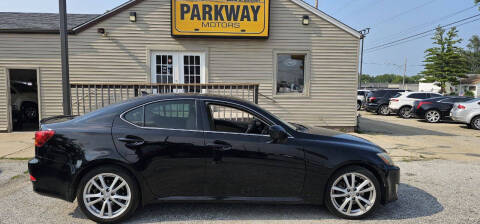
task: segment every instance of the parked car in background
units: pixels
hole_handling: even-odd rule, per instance
[[[285,122],[257,105],[241,100],[221,96],[181,94],[172,95],[164,94],[140,97],[121,103],[111,105],[85,115],[57,123],[47,119],[50,123],[41,125],[41,130],[35,133],[35,158],[29,161],[28,166],[34,191],[73,202],[76,198],[82,212],[89,218],[97,222],[106,223],[120,222],[133,215],[137,207],[156,202],[194,201],[199,202],[257,202],[311,204],[324,204],[334,214],[342,218],[359,219],[372,214],[378,206],[397,199],[400,170],[393,162],[384,149],[366,140],[347,134],[327,129]]]
[[[357,93],[357,110],[359,110],[363,107],[364,107],[366,103],[366,100],[368,93],[371,91],[367,90],[358,90]]]
[[[38,120],[38,102],[37,104],[38,99],[36,89],[29,89],[25,84],[19,83],[11,83],[11,91],[10,93],[11,97],[11,101],[12,111],[18,115],[20,121],[29,120]]]
[[[462,103],[455,103],[451,111],[451,118],[455,121],[463,123],[465,123],[470,127],[475,129],[480,130],[480,98],[476,98]]]
[[[366,110],[370,112],[372,112],[383,115],[389,115],[390,111],[388,107],[390,99],[391,98],[399,93],[404,92],[406,92],[406,90],[393,89],[382,89],[380,90],[376,90],[369,93],[367,97],[367,101]]]
[[[409,118],[413,117],[412,109],[416,100],[421,100],[436,97],[441,97],[442,95],[437,93],[427,92],[407,92],[395,96],[390,99],[389,106],[388,106],[390,110],[394,113],[396,113],[401,117],[405,118]]]
[[[460,97],[445,96],[441,97],[432,98],[424,100],[415,101],[413,108],[413,113],[417,118],[424,119],[430,123],[435,123],[439,122],[443,120],[450,119],[450,112],[452,109],[454,104],[468,101],[474,99],[471,97]]]

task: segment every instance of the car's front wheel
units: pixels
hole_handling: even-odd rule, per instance
[[[105,167],[98,167],[89,172],[81,179],[77,196],[78,204],[85,215],[93,221],[101,223],[112,223],[119,222],[128,218],[133,214],[138,206],[140,194],[136,183],[129,173],[118,167],[112,166],[107,166]]]
[[[478,117],[474,117],[472,120],[470,126],[471,124],[471,127],[477,130],[480,130],[480,116],[476,116]]]
[[[381,192],[378,180],[376,178],[370,171],[362,167],[352,166],[343,169],[335,173],[329,181],[325,197],[325,204],[331,213],[339,217],[349,219],[360,219],[368,216],[372,214],[380,202],[381,196]]]

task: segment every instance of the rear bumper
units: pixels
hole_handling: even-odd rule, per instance
[[[389,167],[386,173],[385,180],[385,196],[383,202],[384,204],[394,201],[398,199],[398,186],[400,182],[400,168],[395,166],[391,166],[393,167]]]
[[[29,173],[37,180],[32,182],[34,192],[44,195],[61,199],[72,202],[74,199],[73,195],[70,191],[71,176],[69,173],[69,169],[63,162],[61,164],[51,160],[40,158],[34,158],[28,162],[28,167]]]

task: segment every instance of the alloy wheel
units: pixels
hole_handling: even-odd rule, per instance
[[[380,114],[384,115],[388,115],[389,114],[389,110],[388,106],[384,105],[380,107]]]
[[[438,111],[428,111],[426,114],[426,120],[431,123],[435,123],[439,121],[440,119],[440,115]]]
[[[353,217],[356,216],[360,216],[368,212],[374,206],[377,194],[374,183],[366,176],[362,174],[353,172],[344,174],[337,178],[333,184],[330,193],[330,197],[333,205],[336,210],[344,215]]]
[[[476,118],[473,123],[473,126],[476,128],[474,129],[480,130],[480,118]]]
[[[118,175],[111,173],[102,173],[95,176],[88,181],[84,189],[83,198],[85,206],[89,212],[99,218],[106,219],[113,219],[123,214],[127,210],[132,198],[130,187],[124,179]]]
[[[412,115],[411,116],[412,110],[410,107],[403,107],[402,109],[401,107],[400,113],[403,118],[410,118]]]

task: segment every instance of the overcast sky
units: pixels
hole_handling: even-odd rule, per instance
[[[448,24],[480,13],[477,7],[473,7],[473,0],[349,0],[319,0],[319,9],[358,30],[369,27],[372,29],[365,42],[365,50],[373,47],[432,29],[439,25]],[[364,61],[364,74],[403,73],[403,63],[407,57],[407,71],[407,75],[414,75],[423,70],[422,64],[425,49],[432,46],[430,37],[434,34],[421,38],[395,46],[389,48],[366,51]],[[58,12],[58,0],[1,0],[0,5],[0,11],[11,12]],[[119,5],[126,0],[67,0],[67,6],[69,13],[102,13]],[[480,20],[459,27],[460,35],[465,41],[460,45],[465,46],[469,38],[475,34],[480,35]],[[313,5],[314,0],[305,0]],[[473,18],[479,20],[480,16]]]

